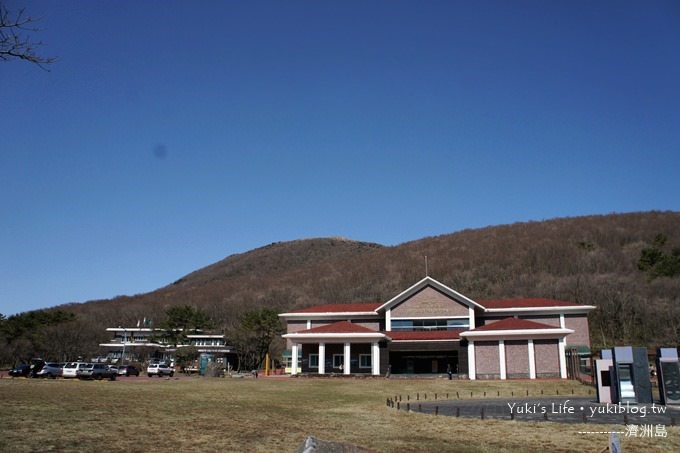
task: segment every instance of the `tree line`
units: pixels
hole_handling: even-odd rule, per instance
[[[668,271],[680,245],[680,212],[648,212],[558,219],[468,230],[422,239],[391,247],[336,238],[309,239],[271,244],[245,253],[234,255],[190,274],[161,289],[149,293],[55,307],[76,314],[79,329],[69,329],[63,335],[75,330],[88,339],[80,344],[93,346],[108,340],[105,328],[120,325],[133,326],[142,318],[153,318],[157,326],[168,318],[169,307],[188,305],[204,313],[218,332],[240,324],[247,312],[266,308],[279,313],[326,303],[385,302],[425,276],[424,256],[428,256],[429,275],[475,300],[532,297],[544,297],[597,306],[590,314],[590,332],[593,349],[624,344],[652,347],[680,345],[680,280],[677,273]],[[232,338],[239,338],[240,332],[232,332]]]
[[[14,315],[7,318],[0,313],[0,366],[13,366],[20,363],[28,363],[34,358],[42,358],[47,360],[64,361],[90,358],[104,353],[93,340],[91,336],[78,331],[84,326],[75,313],[62,310],[40,310]],[[244,312],[237,322],[215,329],[216,324],[204,310],[187,305],[169,307],[166,311],[166,317],[156,329],[156,333],[151,339],[170,346],[187,345],[188,334],[216,330],[224,334],[228,344],[237,351],[240,369],[246,370],[259,369],[268,353],[280,356],[283,342],[280,337],[285,329],[276,311],[266,308],[257,309]],[[191,363],[199,357],[198,350],[194,347],[177,348],[176,362],[181,366]]]

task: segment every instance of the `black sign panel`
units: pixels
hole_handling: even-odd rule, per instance
[[[660,388],[662,391],[661,397],[664,404],[680,404],[680,366],[679,362],[668,362],[658,361],[658,377],[660,380]]]

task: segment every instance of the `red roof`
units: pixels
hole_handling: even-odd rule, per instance
[[[297,332],[298,334],[325,333],[337,333],[341,334],[358,333],[379,333],[379,332],[363,326],[346,321],[341,321],[327,325],[316,327],[310,329]]]
[[[538,308],[555,307],[578,306],[580,305],[576,303],[543,298],[526,298],[522,299],[492,300],[477,301],[478,303],[486,308],[495,309],[523,308]]]
[[[290,313],[339,313],[362,312],[373,312],[383,304],[380,303],[373,302],[371,303],[360,303],[338,304],[329,304],[309,307],[289,312]]]
[[[420,340],[424,341],[435,340],[460,340],[460,333],[465,330],[441,330],[439,331],[394,331],[384,332],[394,341],[405,341],[409,340],[413,341]]]
[[[511,330],[525,330],[548,329],[557,329],[558,327],[523,319],[520,319],[512,317],[508,317],[499,321],[493,322],[477,328],[472,331],[482,331]]]

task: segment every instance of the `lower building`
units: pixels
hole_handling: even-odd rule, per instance
[[[194,347],[199,354],[206,355],[216,362],[223,365],[226,370],[235,369],[238,365],[238,358],[234,347],[228,345],[224,335],[206,333],[199,331],[185,335],[181,344],[169,344],[164,337],[165,330],[145,327],[118,327],[105,329],[113,334],[113,338],[107,342],[98,345],[108,351],[107,358],[109,362],[119,362],[122,358],[124,362],[139,361],[143,362],[152,358],[174,363],[175,356],[178,349],[189,347]],[[199,363],[197,359],[193,368],[198,369]]]
[[[286,338],[289,351],[291,374],[305,373],[328,374],[428,374],[449,373],[468,379],[494,379],[567,377],[566,348],[589,352],[590,344],[587,316],[594,306],[542,298],[478,301],[472,300],[430,277],[426,277],[386,302],[322,305],[280,314],[287,326]]]

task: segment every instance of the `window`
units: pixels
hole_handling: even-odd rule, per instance
[[[333,354],[333,368],[342,368],[344,360],[344,355],[340,354]]]
[[[370,354],[360,354],[359,357],[359,367],[362,368],[370,368],[372,367],[372,363],[371,356]]]
[[[460,318],[458,319],[425,319],[403,320],[392,320],[391,322],[392,330],[399,331],[427,331],[448,330],[460,328],[465,328],[469,327],[469,318]]]
[[[447,321],[442,319],[436,319],[432,320],[414,320],[414,330],[424,330],[428,331],[433,330],[446,330]]]
[[[309,354],[309,367],[312,368],[318,368],[319,366],[319,358],[318,354]]]
[[[392,330],[405,330],[409,331],[413,330],[413,321],[409,320],[392,320],[391,323]]]
[[[448,329],[459,328],[469,328],[470,324],[469,322],[469,318],[466,318],[462,319],[451,319],[447,320],[447,327]]]

